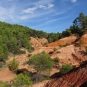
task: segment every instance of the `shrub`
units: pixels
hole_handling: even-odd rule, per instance
[[[69,72],[69,71],[73,69],[73,67],[69,64],[63,64],[61,68],[60,67],[60,72],[63,74],[65,74]]]
[[[59,44],[59,47],[63,47],[63,45],[61,44]]]
[[[56,48],[52,49],[55,51],[58,49]]]
[[[31,47],[31,50],[34,51],[34,47]]]
[[[58,63],[59,62],[59,58],[57,57],[53,59],[54,63]]]
[[[32,85],[32,81],[29,79],[31,78],[24,74],[20,74],[13,80],[12,85],[15,87],[25,87],[31,85]]]
[[[5,62],[1,62],[0,60],[0,68],[4,67],[2,66],[5,65]]]
[[[14,72],[16,72],[18,68],[19,63],[18,63],[16,59],[14,58],[9,65],[10,70]]]
[[[6,82],[4,82],[0,81],[0,87],[10,87],[10,85]]]
[[[80,39],[78,43],[75,44],[75,46],[79,47],[83,45],[83,41]]]
[[[80,46],[84,45],[83,44],[83,42],[81,38],[79,41]]]
[[[57,53],[61,53],[61,51],[57,51]]]
[[[32,56],[31,52],[30,54],[29,52],[28,57]]]
[[[46,42],[42,45],[44,46],[48,44],[48,42]]]
[[[69,46],[71,44],[67,43],[66,42],[66,46]]]
[[[44,80],[48,80],[50,77],[49,76],[38,73],[34,73],[31,77],[31,79],[33,83],[40,82]]]
[[[44,71],[45,71],[52,68],[53,64],[53,62],[49,55],[44,52],[43,52],[36,54],[32,56],[31,57],[28,62],[29,65],[33,66],[33,67],[37,72]]]
[[[76,48],[77,47],[80,47],[80,44],[79,43],[75,43]]]
[[[35,79],[35,83],[36,82],[40,79],[37,79],[41,77],[40,76],[41,73],[46,75],[46,74],[50,73],[49,72],[52,68],[54,63],[50,57],[49,55],[44,52],[42,52],[37,54],[36,54],[30,57],[28,63],[29,65],[33,67],[36,71],[37,75]]]
[[[8,49],[6,45],[5,44],[1,44],[0,42],[0,62],[5,62],[8,58]]]
[[[25,50],[21,50],[20,49],[19,54],[26,54],[26,51]]]

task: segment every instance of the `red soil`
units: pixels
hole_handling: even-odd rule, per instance
[[[47,45],[48,47],[52,47],[59,46],[61,44],[62,45],[66,45],[66,43],[71,44],[76,40],[78,36],[76,35],[71,35],[71,36],[58,40]]]
[[[77,69],[70,73],[62,76],[61,77],[57,77],[48,82],[44,87],[80,87],[83,83],[87,83],[87,64],[83,67],[79,67],[81,68]],[[87,87],[87,86],[86,85],[86,87]]]
[[[87,59],[87,58],[84,54],[84,50],[85,51],[84,47],[76,47],[73,45],[71,45],[64,47],[61,48],[58,46],[59,44],[64,45],[68,42],[70,44],[71,44],[77,39],[77,35],[74,35],[67,37],[59,40],[52,43],[48,44],[48,47],[43,47],[43,44],[47,42],[49,42],[45,39],[39,39],[31,38],[31,42],[35,49],[35,51],[31,53],[33,54],[31,55],[36,54],[40,52],[45,51],[46,53],[50,53],[50,52],[53,54],[50,54],[52,58],[59,57],[60,61],[59,66],[61,66],[63,62],[64,63],[69,63],[74,66],[79,66],[79,63],[83,62],[81,61],[86,61]],[[4,69],[0,71],[0,80],[5,81],[11,82],[9,81],[12,80],[16,75],[11,72],[8,68],[4,68]],[[29,65],[25,65],[24,67],[24,61],[25,63],[28,59],[28,54],[29,54],[28,52],[25,54],[15,56],[16,60],[17,59],[19,63],[19,69],[23,69],[24,68],[28,70],[29,70],[31,69],[27,66]],[[87,34],[84,35],[80,38],[85,42],[83,43],[87,44]],[[53,68],[51,72],[50,71],[50,75],[54,74],[58,72],[59,72],[59,70],[54,68]],[[7,65],[14,57],[14,56],[8,58],[10,59],[7,61]],[[34,86],[37,87],[44,87],[42,86],[41,85],[42,84],[44,83],[42,83],[41,82],[40,86]],[[62,83],[62,82],[58,80],[59,82],[57,83]],[[58,50],[54,51],[54,49],[55,48]],[[68,87],[70,86],[65,86],[67,85],[63,86],[64,87]],[[70,78],[68,76],[68,74],[66,78]],[[56,86],[52,86],[53,87],[59,87],[55,85]],[[58,84],[54,82],[54,84],[55,84],[59,85]],[[60,51],[60,53],[57,52]],[[79,75],[77,74],[76,74],[77,76]],[[48,87],[52,87],[50,86],[48,86]],[[58,86],[61,87],[62,87],[62,86]],[[33,70],[32,68],[31,70]],[[53,79],[52,81],[54,81]],[[63,84],[65,84],[64,82]]]

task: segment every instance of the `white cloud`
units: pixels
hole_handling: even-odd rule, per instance
[[[55,13],[50,16],[53,16],[60,15],[66,13],[68,11],[63,11],[59,12],[55,12]]]
[[[48,4],[48,8],[50,8],[54,7],[54,4]]]
[[[74,3],[78,0],[71,0],[71,2],[75,2]]]
[[[14,8],[13,7],[11,8],[5,8],[1,6],[0,5],[0,10],[3,12],[0,12],[0,20],[3,21],[13,20],[13,22],[15,18],[14,17]]]
[[[0,15],[0,20],[3,21],[15,23],[16,22],[21,22],[21,20],[26,20],[26,21],[31,19],[40,17],[45,16],[48,14],[50,14],[54,12],[54,9],[49,9],[53,7],[52,2],[55,0],[42,0],[32,1],[34,0],[30,1],[26,0],[26,3],[25,1],[21,1],[21,4],[19,0],[14,0],[16,1],[12,0],[0,0],[0,12],[1,10]],[[5,3],[7,4],[4,4]],[[50,3],[52,4],[49,4]],[[34,7],[31,7],[32,6]],[[43,10],[44,9],[46,10]]]
[[[54,8],[54,4],[48,4],[47,6],[45,5],[40,5],[39,8],[48,9],[52,8],[53,6]]]
[[[61,0],[63,3],[64,5],[66,1],[67,2],[71,1],[72,2],[74,3],[78,0]]]
[[[46,11],[39,13],[41,12],[38,12],[34,14],[30,15],[32,14],[24,14],[20,16],[19,17],[20,20],[25,20],[30,19],[37,18],[44,15],[50,14],[54,12],[54,10],[48,10],[50,11]]]
[[[44,5],[40,5],[39,8],[47,9],[48,8]]]
[[[22,11],[22,13],[32,13],[32,15],[37,8],[38,7],[31,7],[33,8],[28,8]]]
[[[53,2],[55,0],[40,0],[34,3],[33,4],[37,6],[42,5],[46,5]]]

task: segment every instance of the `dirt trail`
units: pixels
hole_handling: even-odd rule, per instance
[[[0,72],[0,79],[1,81],[5,81],[10,82],[12,79],[13,81],[13,79],[16,75],[9,70],[9,68],[6,68],[1,71]]]

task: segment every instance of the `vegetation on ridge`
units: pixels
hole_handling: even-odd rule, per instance
[[[1,67],[3,63],[4,64],[7,59],[8,59],[9,53],[15,54],[19,54],[26,53],[26,51],[24,50],[20,50],[23,48],[27,49],[30,52],[33,50],[32,46],[30,42],[30,37],[47,38],[49,42],[52,42],[65,37],[68,36],[70,36],[72,34],[79,34],[80,37],[87,29],[87,16],[86,16],[82,13],[80,13],[78,17],[73,21],[73,26],[69,26],[71,27],[67,29],[61,33],[57,32],[58,33],[47,33],[42,31],[36,30],[34,30],[25,26],[23,26],[15,24],[14,25],[3,22],[0,22],[0,65]],[[32,56],[31,55],[29,52],[29,55],[28,55],[30,58],[28,62],[28,64],[34,68],[39,78],[40,77],[42,76],[40,75],[45,73],[43,72],[48,72],[48,70],[51,70],[53,66],[54,62],[56,65],[60,61],[57,57],[52,60],[49,55],[44,52],[36,54]],[[27,76],[29,75],[20,74],[13,80],[12,85],[15,85],[13,86],[17,87],[24,85],[24,86],[27,85],[31,85],[32,83],[30,79],[31,78]],[[65,74],[69,72],[73,67],[69,64],[63,64],[61,68],[60,67],[60,72],[63,74]],[[17,71],[18,67],[18,61],[17,63],[16,59],[13,59],[10,64],[9,66],[10,70],[15,71],[13,72]],[[83,41],[80,39],[78,43],[75,45],[80,46],[84,45],[83,44]],[[8,84],[3,82],[0,82],[0,86],[5,87],[7,86],[8,87]],[[60,51],[57,51],[56,47],[55,49],[54,47],[54,52],[61,53]],[[70,43],[66,43],[66,46],[70,45],[68,44]],[[86,52],[85,52],[87,55],[87,48],[86,46]],[[60,47],[64,47],[60,44],[59,45]],[[45,45],[48,43],[43,44]],[[29,73],[28,71],[27,73]]]

